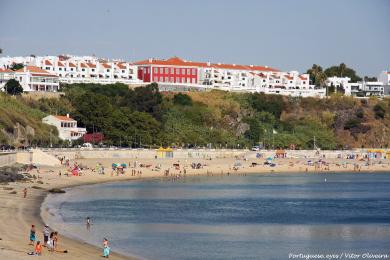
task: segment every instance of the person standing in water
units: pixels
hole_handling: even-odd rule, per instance
[[[86,218],[86,226],[87,230],[90,230],[91,220],[89,216]]]

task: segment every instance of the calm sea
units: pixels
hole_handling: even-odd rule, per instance
[[[190,177],[177,181],[159,180],[137,181],[85,186],[70,189],[66,194],[52,195],[46,200],[44,207],[49,206],[54,216],[49,220],[49,224],[56,227],[60,233],[100,246],[103,238],[107,236],[114,251],[147,259],[289,259],[289,253],[298,254],[385,253],[390,254],[390,174],[345,174],[279,174],[236,176]],[[85,221],[86,216],[91,217],[93,226],[87,231]]]

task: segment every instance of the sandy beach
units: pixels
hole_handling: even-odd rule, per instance
[[[237,158],[225,158],[208,160],[204,159],[184,159],[180,160],[174,159],[137,159],[109,158],[105,159],[80,159],[70,162],[71,166],[76,162],[83,168],[81,176],[65,175],[69,169],[63,165],[59,167],[42,167],[33,170],[29,173],[38,177],[32,182],[16,182],[0,185],[0,196],[2,203],[0,210],[0,217],[2,221],[0,225],[0,259],[27,259],[32,258],[27,253],[33,251],[33,247],[29,245],[29,231],[32,224],[37,226],[37,240],[43,240],[42,232],[45,219],[49,218],[47,209],[41,209],[41,204],[51,188],[63,188],[87,184],[161,177],[170,178],[182,178],[186,175],[215,175],[222,174],[226,175],[260,173],[286,173],[291,172],[332,174],[334,172],[383,172],[390,171],[390,160],[374,160],[367,166],[366,161],[337,159],[327,159],[325,164],[320,166],[308,165],[306,159],[277,159],[273,160],[276,166],[263,165],[264,159],[240,160],[237,166]],[[68,253],[48,252],[45,247],[41,259],[96,259],[100,257],[103,249],[67,238],[59,234],[58,250],[68,250]],[[125,163],[130,166],[124,173],[119,175],[111,170],[111,163]],[[99,174],[95,171],[96,163],[101,163],[105,169],[105,175]],[[130,259],[132,258],[112,253],[109,259]],[[192,163],[201,164],[200,170],[191,168]],[[23,198],[23,188],[27,188],[27,198]],[[130,175],[133,169],[138,173],[134,176]],[[56,227],[51,227],[54,231]],[[137,164],[136,168],[132,167]],[[111,249],[115,252],[115,248]]]

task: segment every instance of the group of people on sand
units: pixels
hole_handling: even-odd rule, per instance
[[[47,247],[49,252],[52,252],[57,251],[58,237],[58,232],[54,231],[50,231],[50,228],[46,225],[44,226],[43,233],[43,243],[40,242],[42,241],[37,240],[36,232],[36,228],[35,225],[32,225],[30,231],[30,235],[29,239],[30,241],[29,245],[35,246],[34,251],[30,253],[27,254],[32,255],[41,255],[42,253],[42,247]]]

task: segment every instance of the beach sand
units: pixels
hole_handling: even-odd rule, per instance
[[[126,163],[132,168],[136,159],[108,158],[106,159],[81,159],[75,160],[81,165],[90,169],[83,170],[82,176],[64,176],[67,171],[66,166],[56,167],[41,167],[38,174],[36,168],[29,173],[40,177],[33,182],[18,182],[0,185],[0,196],[1,200],[0,215],[0,259],[29,259],[35,256],[29,256],[26,252],[32,252],[34,248],[28,245],[29,241],[29,231],[32,224],[36,225],[37,235],[37,240],[43,240],[42,232],[44,221],[50,216],[47,209],[41,209],[41,205],[50,188],[62,188],[88,184],[159,177],[163,177],[165,170],[169,169],[170,175],[166,178],[175,178],[179,175],[183,177],[185,167],[187,175],[199,175],[238,174],[242,175],[253,173],[287,173],[291,172],[332,174],[332,172],[354,172],[354,164],[359,164],[362,172],[381,172],[390,171],[390,160],[378,160],[370,166],[365,166],[366,162],[354,160],[336,159],[327,159],[328,166],[315,167],[307,165],[307,159],[275,159],[276,167],[263,165],[264,159],[239,160],[241,164],[236,171],[233,168],[238,159],[232,158],[214,159],[210,160],[200,159],[159,159],[155,160],[137,159],[138,163],[137,171],[142,171],[142,175],[131,176],[131,168],[125,169],[125,174],[117,176],[115,172],[112,177],[111,163]],[[64,237],[59,234],[58,249],[68,250],[68,253],[48,252],[45,247],[41,259],[99,259],[102,253],[102,249],[85,243]],[[105,176],[94,171],[95,167],[98,162],[105,166]],[[112,248],[113,251],[109,259],[133,259],[114,253],[116,248]],[[200,169],[191,169],[191,163],[199,163],[204,166]],[[27,198],[23,198],[23,190],[26,186],[28,190]],[[252,167],[252,161],[261,164]],[[180,164],[179,170],[175,168],[173,164]],[[158,164],[161,168],[158,172],[155,168]],[[138,165],[152,165],[147,168]],[[32,188],[33,186],[40,187],[41,189]],[[57,173],[62,171],[62,177]],[[42,181],[43,185],[37,182]],[[18,193],[13,194],[13,190]]]

